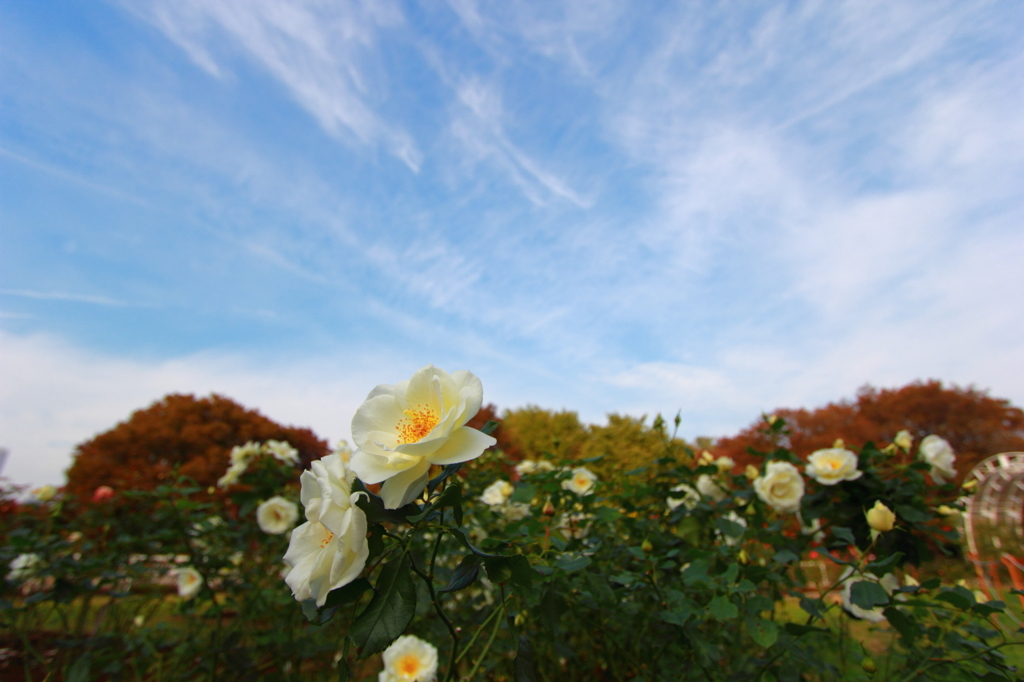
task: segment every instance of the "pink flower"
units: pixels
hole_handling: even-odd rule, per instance
[[[104,502],[113,498],[114,492],[112,488],[105,485],[103,485],[96,488],[92,497],[92,502],[97,503]]]

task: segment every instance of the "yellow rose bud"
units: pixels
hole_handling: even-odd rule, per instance
[[[913,438],[908,430],[901,430],[894,438],[893,444],[897,446],[905,451],[909,451],[913,442]]]
[[[893,529],[895,523],[896,515],[885,505],[880,500],[875,503],[874,507],[866,512],[866,518],[868,523],[872,530],[880,532],[885,532]]]
[[[873,659],[867,656],[862,660],[861,665],[864,670],[868,672],[874,672],[877,670],[877,666]]]
[[[641,545],[641,549],[645,552],[649,552],[653,550],[653,544],[649,540],[645,539]]]
[[[545,503],[542,509],[542,514],[546,516],[553,516],[556,511],[555,507],[549,497]]]
[[[773,425],[778,421],[778,417],[776,415],[772,414],[766,417],[766,421],[767,421],[769,425]]]
[[[839,438],[834,441],[833,448],[845,448],[845,444],[842,438]]]
[[[760,474],[758,469],[752,465],[747,464],[745,471],[745,475],[748,479],[752,481],[757,479]]]
[[[937,508],[938,513],[944,516],[949,516],[958,513],[958,510],[945,505],[942,505]]]
[[[978,479],[973,479],[962,484],[962,489],[969,491],[973,490],[977,487],[978,483]]]
[[[704,450],[701,454],[698,460],[698,465],[707,465],[715,463],[715,458],[708,450]]]
[[[741,549],[737,556],[738,563],[745,565],[749,563],[749,556],[745,550]]]

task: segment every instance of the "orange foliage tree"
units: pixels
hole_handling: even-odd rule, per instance
[[[146,490],[172,479],[175,470],[205,487],[214,485],[227,469],[232,448],[250,441],[278,440],[287,442],[297,449],[303,467],[328,454],[328,444],[309,429],[281,426],[257,411],[248,409],[223,396],[215,395],[198,399],[191,395],[171,394],[145,409],[134,412],[128,420],[76,447],[73,464],[67,472],[67,492],[83,500],[87,500],[98,486],[105,485],[117,490],[133,489]]]
[[[946,439],[957,454],[958,482],[979,462],[989,456],[1008,451],[1024,451],[1024,412],[1004,399],[992,398],[985,391],[954,386],[947,388],[940,381],[929,380],[894,389],[877,389],[867,385],[860,389],[855,400],[832,403],[817,409],[778,409],[773,414],[786,420],[789,430],[787,446],[803,459],[816,450],[830,447],[837,438],[842,438],[848,447],[857,448],[870,441],[881,447],[891,442],[899,431],[908,430],[917,443],[925,436],[934,433]],[[760,464],[761,459],[748,453],[749,447],[766,453],[774,448],[759,420],[735,436],[721,439],[716,443],[715,454],[730,456],[741,466],[749,463]]]

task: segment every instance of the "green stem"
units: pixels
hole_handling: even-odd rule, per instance
[[[444,613],[440,603],[437,598],[433,583],[433,575],[429,576],[421,571],[410,553],[410,565],[412,569],[425,583],[431,598],[431,602],[436,612],[445,625],[448,630],[452,640],[451,650],[449,654],[448,671],[445,678],[447,680],[453,679],[458,646],[458,633],[452,623]]]
[[[456,662],[457,663],[469,652],[481,633],[494,617],[496,617],[500,612],[500,608],[495,608],[487,618],[479,626],[473,636],[457,657]]]
[[[476,674],[486,657],[496,637],[501,624],[501,619],[496,619],[495,625],[487,642],[479,658],[466,679],[468,680],[472,680]],[[503,613],[505,610],[503,597],[502,608]],[[496,609],[494,613],[498,613]]]

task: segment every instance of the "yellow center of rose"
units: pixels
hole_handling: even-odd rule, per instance
[[[407,679],[413,680],[420,670],[420,662],[417,656],[411,654],[407,654],[398,661],[396,668]]]
[[[329,531],[328,532],[327,536],[321,541],[320,545],[322,549],[326,547],[332,540],[334,536],[333,532]]]
[[[439,416],[428,407],[422,405],[404,411],[406,418],[399,421],[395,428],[398,433],[399,444],[418,442],[430,433],[439,421]]]
[[[834,470],[838,469],[841,465],[841,462],[836,459],[832,459],[828,464],[831,469]]]

